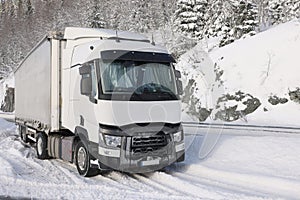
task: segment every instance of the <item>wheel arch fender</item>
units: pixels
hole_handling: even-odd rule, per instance
[[[78,143],[78,141],[82,141],[87,148],[88,148],[89,141],[88,132],[85,128],[78,126],[76,127],[75,128],[75,132],[74,130],[75,135],[75,139]],[[75,145],[75,142],[74,143]]]

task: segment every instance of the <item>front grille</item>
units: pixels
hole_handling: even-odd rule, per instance
[[[154,146],[158,146],[165,145],[166,143],[166,139],[165,135],[157,135],[153,136],[149,136],[145,137],[146,136],[133,137],[132,140],[132,147],[137,147]]]
[[[168,145],[167,144],[166,136],[164,135],[156,135],[152,136],[138,136],[132,137],[132,141],[131,148],[132,152],[138,154],[152,152],[157,150],[164,146]]]

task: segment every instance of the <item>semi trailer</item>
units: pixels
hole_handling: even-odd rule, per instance
[[[37,157],[41,159],[55,158],[64,160],[75,164],[80,175],[85,176],[91,176],[96,172],[108,170],[115,170],[133,173],[140,173],[158,170],[174,163],[184,161],[185,153],[183,129],[181,123],[181,109],[180,96],[182,92],[181,73],[174,68],[174,59],[165,48],[157,45],[142,35],[130,32],[101,29],[67,27],[64,32],[53,32],[44,37],[29,53],[20,64],[15,72],[15,121],[19,128],[20,138],[25,142],[29,142],[36,147]]]

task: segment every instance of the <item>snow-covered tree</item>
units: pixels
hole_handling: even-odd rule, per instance
[[[253,2],[257,7],[257,15],[258,27],[258,31],[263,31],[269,27],[271,25],[269,13],[269,9],[268,11],[270,1],[268,0],[253,0]]]
[[[92,8],[92,12],[89,20],[89,26],[93,28],[104,28],[106,27],[106,23],[103,18],[100,12],[101,11],[99,7],[99,3],[98,0],[94,0],[94,4]]]
[[[34,9],[33,8],[31,1],[32,0],[27,0],[26,3],[26,15],[28,15],[28,16],[32,14]]]
[[[176,21],[176,22],[178,26],[178,30],[183,34],[189,37],[194,38],[198,38],[202,36],[203,29],[206,23],[206,13],[208,8],[208,4],[207,0],[178,0],[177,5],[177,9],[175,13]]]
[[[230,15],[226,16],[224,20],[225,26],[222,27],[222,39],[220,42],[220,46],[223,46],[228,44],[234,41],[235,40],[245,36],[251,36],[256,34],[256,30],[258,27],[257,12],[258,14],[257,7],[257,6],[249,1],[245,0],[240,0],[229,4],[229,6],[232,10],[232,13]]]
[[[300,0],[271,0],[269,4],[269,12],[270,18],[272,25],[282,23],[290,20],[296,18],[300,17]]]
[[[204,35],[208,37],[216,37],[221,35],[224,30],[229,28],[230,26],[230,18],[228,18],[232,12],[231,5],[227,3],[229,2],[225,2],[222,0],[211,0],[213,1],[209,1],[208,9],[206,15],[208,16],[206,22],[204,29]]]
[[[134,4],[134,7],[133,7],[131,16],[130,17],[132,21],[135,25],[134,24],[135,28],[132,28],[135,30],[143,33],[150,29],[150,27],[153,27],[153,19],[149,11],[151,7],[151,1],[145,0],[136,0],[131,2],[135,3]]]
[[[257,10],[257,6],[254,4],[250,2],[243,0],[241,1],[240,1],[236,7],[236,11],[235,28],[234,26],[235,32],[235,38],[240,38],[246,35],[252,35],[256,34],[256,30],[258,26],[257,15],[258,11]]]

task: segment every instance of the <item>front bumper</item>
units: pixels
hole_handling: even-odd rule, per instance
[[[110,169],[132,173],[142,173],[155,171],[163,168],[170,165],[175,162],[179,161],[183,161],[184,156],[185,152],[184,143],[185,142],[177,143],[170,141],[164,146],[156,149],[152,151],[145,152],[141,152],[135,153],[131,145],[132,137],[124,137],[122,143],[122,147],[117,149],[108,148],[100,147],[99,145],[98,151],[98,155],[99,165],[101,169]]]

